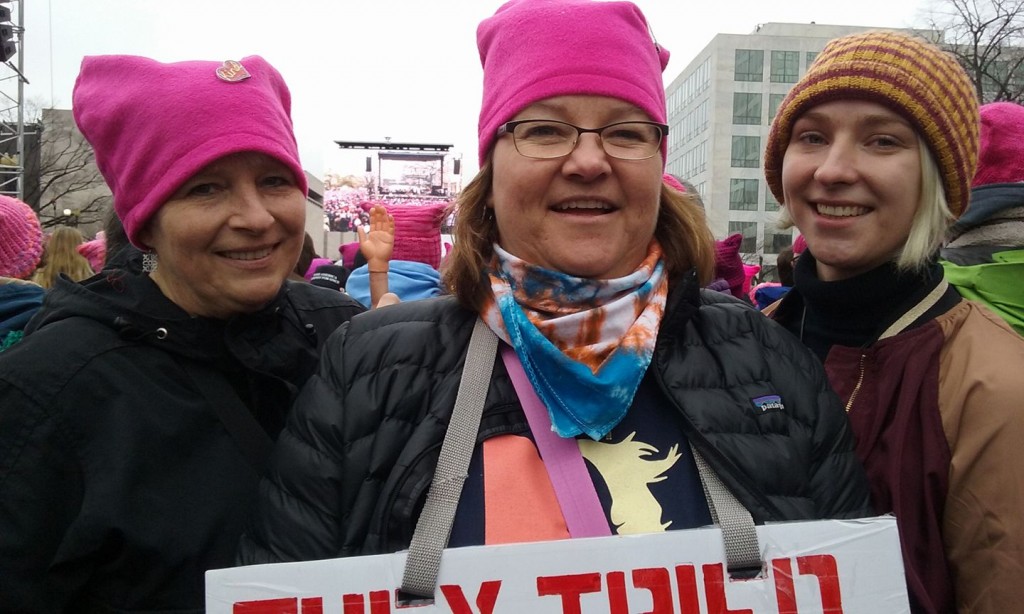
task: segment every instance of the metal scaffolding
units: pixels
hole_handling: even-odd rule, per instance
[[[11,4],[13,40],[17,50],[13,58],[0,64],[0,193],[24,200],[25,182],[25,145],[24,86],[27,81],[23,75],[24,61],[23,47],[24,33],[24,21],[23,0],[12,0]]]

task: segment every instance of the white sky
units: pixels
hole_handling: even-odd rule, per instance
[[[259,54],[280,69],[292,91],[294,120],[303,164],[310,172],[321,176],[328,157],[337,150],[333,140],[384,140],[453,144],[463,155],[465,173],[476,171],[476,128],[482,75],[475,43],[476,24],[503,4],[496,0],[170,0],[22,0],[25,17],[24,53],[25,97],[43,107],[70,108],[73,85],[83,56],[113,53],[145,55],[165,62],[192,59],[224,60]],[[681,0],[634,0],[647,16],[657,40],[673,54],[663,79],[668,85],[717,33],[750,33],[759,22],[785,22],[900,27],[923,25],[923,0],[722,0],[698,3]]]

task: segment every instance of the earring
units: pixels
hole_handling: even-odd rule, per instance
[[[485,206],[483,212],[483,217],[482,215],[484,221],[492,221],[495,219],[494,208]]]
[[[143,264],[143,271],[147,273],[151,273],[156,270],[158,263],[158,258],[156,253],[151,251],[145,251],[142,256]]]

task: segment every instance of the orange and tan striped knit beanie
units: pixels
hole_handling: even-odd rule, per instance
[[[811,107],[834,100],[855,99],[872,101],[886,106],[910,121],[926,142],[938,165],[950,211],[958,218],[967,207],[971,182],[977,163],[979,144],[979,112],[976,92],[967,74],[952,55],[921,39],[898,33],[875,31],[846,36],[830,41],[801,79],[789,92],[779,107],[769,133],[765,156],[765,175],[771,192],[779,202],[784,202],[781,178],[783,157],[790,140],[792,127],[799,116]]]

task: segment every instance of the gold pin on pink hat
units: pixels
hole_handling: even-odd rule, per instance
[[[217,76],[222,80],[228,82],[239,82],[251,77],[250,74],[240,62],[233,60],[225,60],[221,66],[216,69]]]

